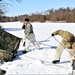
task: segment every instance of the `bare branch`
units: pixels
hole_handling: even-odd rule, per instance
[[[0,0],[0,15],[5,13],[9,5],[12,6],[10,3],[6,3],[5,0]],[[17,2],[21,2],[23,0],[11,0],[12,2],[17,1]]]

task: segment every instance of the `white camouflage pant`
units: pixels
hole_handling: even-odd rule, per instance
[[[35,36],[32,32],[31,34],[29,34],[28,38],[25,38],[25,50],[28,51],[29,50],[29,46],[31,42],[34,46],[35,46],[38,51],[40,48],[39,44],[36,42]]]
[[[55,53],[54,60],[60,60],[61,55],[64,49],[64,47],[63,46],[65,45],[62,43],[57,47],[57,49],[56,49],[56,53]],[[73,55],[75,55],[75,50],[72,49],[67,49],[69,54],[70,62],[72,63],[72,59],[75,57]],[[61,44],[62,44],[62,45]],[[62,46],[63,45],[63,46]]]

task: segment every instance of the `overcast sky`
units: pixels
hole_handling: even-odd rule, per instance
[[[6,2],[10,3],[12,6],[9,5],[8,8],[9,13],[8,11],[5,15],[10,16],[14,16],[26,14],[29,14],[38,12],[45,11],[52,8],[57,9],[63,7],[64,8],[68,7],[73,8],[75,7],[75,0],[23,0],[19,3],[15,1],[13,2],[10,0],[6,0]]]

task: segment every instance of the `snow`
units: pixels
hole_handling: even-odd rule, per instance
[[[23,45],[23,41],[21,41],[20,46],[18,50],[18,55],[20,55],[11,62],[4,62],[4,64],[0,66],[0,68],[1,68],[7,71],[5,75],[9,75],[13,74],[17,75],[32,74],[48,74],[53,75],[51,74],[59,75],[57,74],[62,75],[60,74],[70,75],[72,72],[72,68],[71,64],[69,60],[69,55],[67,51],[65,50],[64,50],[59,64],[52,64],[52,60],[54,59],[55,49],[56,51],[55,47],[58,46],[59,43],[52,37],[50,37],[52,32],[56,30],[61,29],[69,31],[74,34],[75,23],[34,23],[36,22],[32,23],[34,31],[36,38],[36,39],[39,43],[43,43],[41,44],[40,45],[41,49],[40,50],[36,50],[34,46],[31,44],[30,43],[30,47],[29,50],[31,51],[26,54],[22,54],[22,52],[24,49]],[[24,30],[21,29],[22,25],[22,22],[7,22],[5,23],[0,23],[0,24],[5,30],[6,31],[16,36],[24,39]],[[63,39],[59,36],[55,36],[57,40],[58,39],[61,43],[61,39]],[[45,44],[47,45],[44,45]]]

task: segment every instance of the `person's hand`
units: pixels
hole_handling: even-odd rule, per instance
[[[54,34],[51,34],[51,36],[54,36]]]
[[[25,29],[25,25],[24,26],[23,24],[22,29]]]

